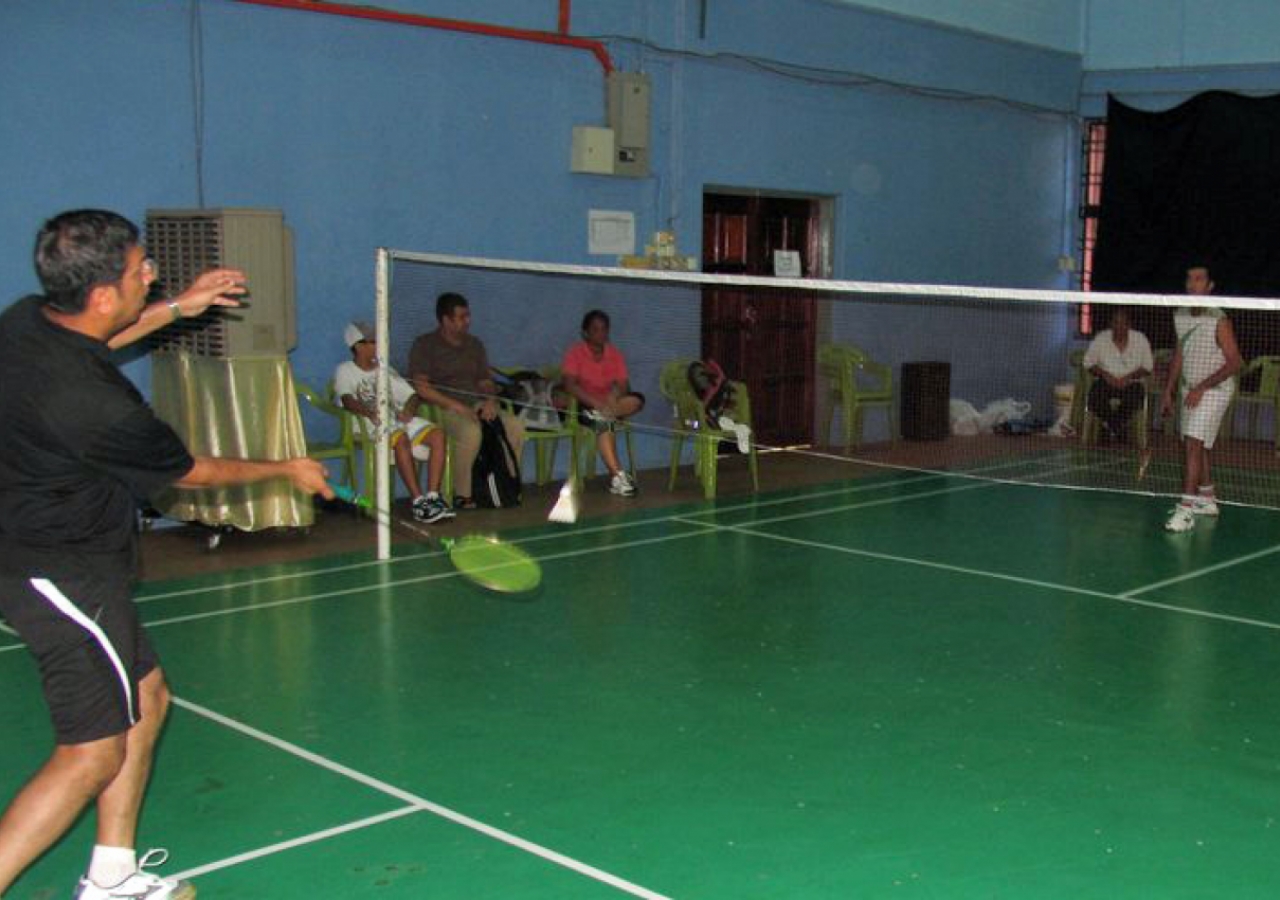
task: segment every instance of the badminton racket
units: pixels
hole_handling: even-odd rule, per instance
[[[330,482],[330,486],[339,500],[368,511],[375,516],[403,526],[426,538],[434,545],[444,550],[459,575],[484,589],[505,594],[516,594],[532,592],[541,584],[542,570],[537,561],[525,551],[491,535],[469,534],[454,538],[440,536],[388,515],[377,509],[371,501],[347,486]]]

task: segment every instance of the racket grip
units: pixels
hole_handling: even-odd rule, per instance
[[[371,508],[372,505],[368,499],[360,495],[352,488],[348,486],[330,481],[328,483],[335,496],[341,501],[365,508]]]

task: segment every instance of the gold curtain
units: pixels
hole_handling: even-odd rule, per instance
[[[306,444],[291,370],[286,357],[221,359],[168,350],[152,354],[153,409],[177,432],[193,455],[245,459],[279,460],[306,455]],[[252,531],[274,527],[308,527],[315,521],[311,498],[280,478],[249,485],[194,490],[172,489],[152,499],[158,509],[169,518]]]

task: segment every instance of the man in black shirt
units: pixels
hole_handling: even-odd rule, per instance
[[[0,894],[70,826],[88,803],[97,800],[97,845],[74,897],[84,900],[145,896],[153,900],[186,900],[196,894],[192,886],[141,871],[160,850],[136,860],[136,827],[153,751],[170,699],[159,662],[141,627],[130,594],[135,571],[134,520],[137,503],[162,486],[207,487],[287,477],[297,489],[331,496],[321,464],[306,458],[269,462],[193,457],[113,364],[109,352],[184,316],[197,316],[213,305],[236,305],[244,274],[228,268],[207,272],[174,301],[146,306],[146,296],[154,275],[132,222],[110,212],[83,210],[65,213],[47,222],[36,240],[35,263],[45,295],[22,299],[0,314],[0,417],[7,435],[0,443],[0,613],[28,646],[39,667],[55,733],[55,747],[49,760],[18,793],[0,820]]]

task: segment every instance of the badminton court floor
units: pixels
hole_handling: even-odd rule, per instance
[[[995,484],[915,473],[527,531],[512,536],[541,561],[545,582],[532,597],[489,596],[455,576],[439,553],[404,543],[390,564],[353,555],[141,586],[138,599],[177,696],[142,824],[141,847],[164,846],[205,898],[413,898],[417,900],[961,898],[1273,897],[1280,888],[1280,690],[1280,515],[1235,507],[1184,536],[1161,531],[1167,500]],[[0,792],[10,796],[47,753],[49,736],[33,665],[11,634],[0,634]],[[16,884],[13,899],[67,896],[93,841],[89,818]]]

